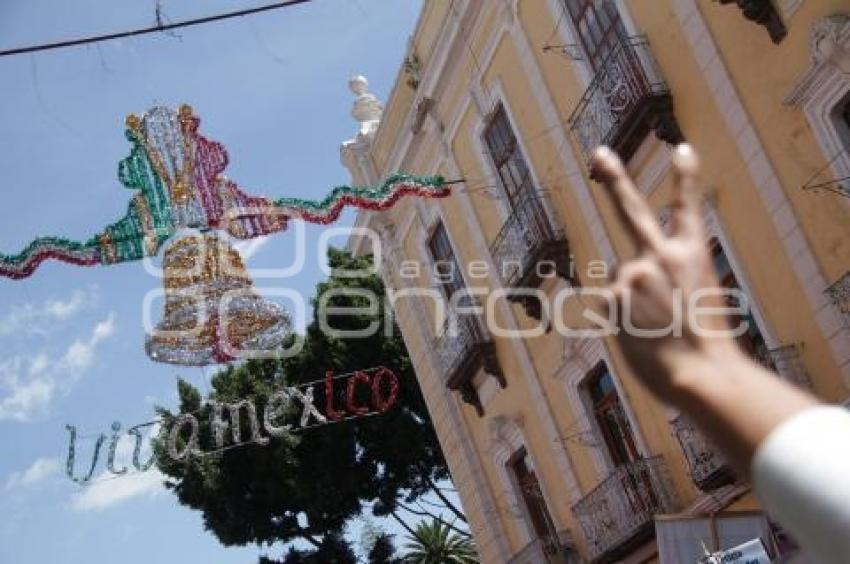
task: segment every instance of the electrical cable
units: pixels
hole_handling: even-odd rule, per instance
[[[36,52],[100,42],[115,39],[168,31],[218,21],[255,14],[305,3],[311,0],[288,0],[272,4],[188,20],[171,23],[159,23],[153,26],[120,32],[61,41],[24,47],[0,50],[0,57]]]

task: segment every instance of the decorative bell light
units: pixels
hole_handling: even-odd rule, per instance
[[[225,241],[211,233],[181,237],[166,249],[163,262],[165,299],[163,319],[146,338],[145,348],[149,357],[154,361],[174,364],[199,366],[230,361],[272,351],[281,345],[291,329],[291,322],[286,312],[278,305],[264,299],[254,291],[253,284],[238,252]]]

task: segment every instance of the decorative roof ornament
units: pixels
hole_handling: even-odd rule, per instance
[[[810,54],[814,63],[830,63],[834,65],[845,75],[850,75],[850,15],[843,13],[836,13],[820,19],[811,27],[809,43]]]
[[[376,131],[382,115],[383,107],[376,96],[368,91],[368,80],[362,75],[356,75],[349,79],[348,85],[351,92],[355,94],[355,99],[351,113],[352,117],[360,124],[359,133],[363,135],[367,135]]]
[[[828,94],[833,85],[839,84],[850,77],[850,13],[836,13],[819,19],[811,27],[809,35],[809,52],[811,63],[809,67],[786,96],[782,103],[789,106],[799,106],[810,104]]]

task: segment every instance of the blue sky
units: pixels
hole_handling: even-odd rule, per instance
[[[201,117],[204,134],[227,145],[232,161],[226,173],[250,193],[321,198],[332,185],[349,181],[339,161],[338,144],[355,133],[346,81],[354,72],[368,75],[371,90],[385,100],[396,75],[421,2],[413,0],[317,0],[304,6],[179,31],[181,37],[157,35],[0,59],[0,195],[0,251],[16,252],[37,235],[60,235],[84,240],[124,213],[129,196],[115,178],[117,163],[130,150],[123,134],[124,115],[158,104],[190,103]],[[48,262],[25,281],[0,280],[0,514],[0,564],[44,563],[255,562],[257,548],[224,549],[201,526],[200,515],[178,505],[172,495],[160,489],[153,473],[102,482],[83,490],[64,477],[65,423],[75,423],[83,434],[106,432],[113,420],[129,425],[149,419],[154,403],[173,405],[176,376],[185,377],[203,390],[205,371],[154,364],[143,353],[142,301],[145,293],[161,284],[138,263],[102,268],[83,268]],[[151,25],[154,19],[155,0],[4,0],[0,5],[0,49]],[[287,266],[291,261],[294,237],[287,232],[249,250],[251,267]],[[163,0],[164,13],[173,21],[245,7],[246,2],[215,0],[184,2]],[[281,284],[308,295],[321,275],[316,244],[319,227],[308,227],[306,269]]]

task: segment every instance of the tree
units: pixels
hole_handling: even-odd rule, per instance
[[[271,440],[268,446],[250,445],[178,462],[171,459],[163,440],[156,442],[157,466],[170,478],[168,486],[183,504],[203,512],[204,526],[226,545],[289,543],[300,538],[314,546],[316,555],[326,546],[327,537],[343,541],[341,535],[347,522],[361,513],[364,502],[371,502],[374,515],[397,515],[398,508],[436,490],[436,483],[448,477],[448,471],[400,333],[396,326],[388,337],[382,330],[367,338],[337,338],[322,331],[317,305],[323,295],[334,308],[369,306],[365,297],[338,294],[352,288],[370,290],[378,301],[378,312],[328,316],[328,324],[335,329],[361,329],[376,321],[383,323],[385,311],[383,284],[377,275],[354,278],[335,276],[317,285],[313,320],[307,328],[301,350],[295,356],[279,360],[252,360],[221,370],[212,379],[212,389],[203,402],[200,392],[184,380],[178,386],[180,401],[178,413],[159,409],[167,428],[180,414],[199,413],[198,442],[202,450],[215,450],[215,431],[210,423],[211,401],[234,402],[250,397],[261,411],[275,389],[321,379],[329,368],[340,374],[367,367],[386,366],[399,375],[401,386],[396,408],[380,416],[346,421]],[[354,257],[342,251],[330,250],[327,257],[331,269],[369,270],[371,257]],[[248,416],[240,411],[232,425],[249,430]],[[310,554],[297,550],[291,558],[308,558]],[[460,517],[462,512],[445,500]]]
[[[435,519],[429,522],[423,521],[417,525],[413,534],[408,537],[408,542],[405,547],[407,551],[404,561],[413,564],[475,564],[479,562],[475,546],[471,539],[454,532],[446,522]]]
[[[368,554],[368,564],[401,564],[402,560],[396,557],[396,549],[392,539],[394,535],[382,534],[376,538],[376,540]]]
[[[320,547],[312,551],[302,551],[291,548],[284,558],[281,564],[357,564],[358,561],[356,556],[349,545],[341,535],[335,533],[326,536],[323,541]]]

